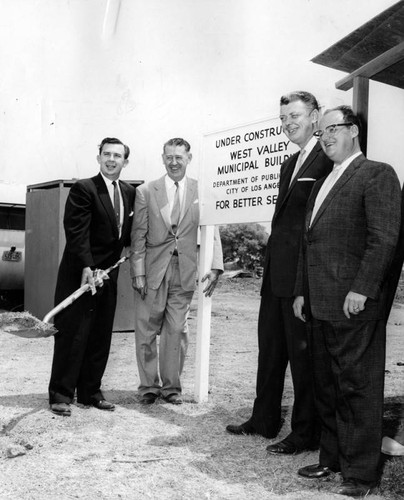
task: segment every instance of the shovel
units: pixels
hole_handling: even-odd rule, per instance
[[[40,338],[52,336],[58,331],[50,322],[53,317],[61,311],[65,309],[85,293],[90,290],[90,285],[86,283],[66,298],[49,312],[46,315],[42,321],[27,312],[5,312],[0,315],[0,330],[20,337],[29,338]],[[103,271],[108,274],[119,266],[128,259],[128,256],[124,256],[113,265]]]

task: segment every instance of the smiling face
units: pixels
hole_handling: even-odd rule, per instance
[[[104,176],[112,181],[118,179],[122,169],[125,167],[128,162],[128,160],[124,158],[125,150],[123,144],[112,144],[106,143],[103,147],[101,153],[97,156],[97,160],[100,166],[100,170]]]
[[[192,158],[192,154],[186,151],[185,146],[174,146],[166,145],[162,157],[168,176],[174,181],[180,181],[185,175],[186,169]]]
[[[315,125],[318,119],[318,111],[315,109],[310,109],[302,100],[297,100],[285,105],[281,105],[280,112],[280,119],[282,123],[282,127],[284,132],[290,140],[301,148],[303,148],[308,142],[312,136],[315,129]]]
[[[335,164],[340,164],[346,159],[360,150],[358,135],[358,129],[356,125],[348,125],[335,128],[335,133],[331,134],[327,131],[327,127],[336,124],[342,124],[345,122],[344,117],[342,112],[338,110],[333,110],[324,115],[319,124],[319,130],[323,132],[320,142],[325,153]]]

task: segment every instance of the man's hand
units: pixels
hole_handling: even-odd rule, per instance
[[[80,286],[87,284],[90,286],[91,294],[94,295],[96,294],[96,286],[93,275],[93,272],[90,267],[87,267],[83,268],[81,280],[81,284]]]
[[[204,293],[206,297],[211,297],[217,284],[221,273],[219,270],[215,269],[211,269],[210,272],[209,272],[202,277],[201,282],[208,280],[208,284],[206,286],[203,290],[203,294]]]
[[[345,299],[343,307],[343,311],[345,315],[349,320],[351,314],[357,315],[365,309],[365,304],[367,297],[361,294],[354,292],[350,291],[347,295]]]
[[[304,297],[302,296],[297,296],[294,301],[293,306],[294,315],[299,319],[304,322],[306,322],[306,317],[303,311],[304,303]]]
[[[147,287],[146,278],[143,274],[142,276],[137,276],[133,278],[132,279],[132,286],[136,292],[137,291],[140,295],[142,300],[144,300],[144,299],[147,294]]]
[[[104,280],[108,280],[109,279],[109,275],[108,274],[105,270],[101,269],[95,269],[93,272],[93,276],[94,282],[96,287],[102,287],[104,283]]]

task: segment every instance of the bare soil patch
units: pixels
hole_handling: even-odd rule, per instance
[[[342,498],[329,492],[340,478],[334,477],[311,482],[297,476],[296,471],[301,466],[317,462],[317,452],[308,452],[292,457],[275,457],[267,455],[265,448],[271,441],[259,436],[237,437],[224,432],[226,424],[241,422],[249,417],[254,397],[257,355],[256,335],[260,280],[253,278],[236,278],[222,281],[221,287],[216,290],[213,303],[210,363],[210,392],[209,403],[193,404],[196,315],[196,296],[193,303],[190,320],[191,343],[183,377],[184,393],[187,402],[181,406],[170,405],[160,400],[149,408],[138,404],[136,390],[138,383],[133,332],[114,332],[110,359],[104,379],[104,393],[118,407],[114,413],[73,405],[71,418],[55,416],[48,410],[47,391],[53,348],[53,338],[27,339],[0,332],[0,499],[30,500],[55,498],[66,499],[194,499],[247,500],[251,499],[322,500]],[[403,337],[404,308],[396,303],[390,318],[388,330],[388,353],[386,371],[386,432],[393,437],[403,403],[404,347]],[[398,491],[393,479],[403,471],[401,459],[391,459],[386,464],[381,486],[371,498],[403,498],[404,492]],[[293,392],[289,375],[286,381],[283,409],[285,420],[279,439],[288,434]]]

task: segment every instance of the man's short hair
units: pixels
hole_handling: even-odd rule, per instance
[[[180,146],[178,147],[184,146],[185,149],[187,153],[189,153],[191,148],[190,144],[184,139],[182,138],[172,138],[165,143],[163,147],[163,153],[165,153],[165,150],[166,146]]]
[[[119,144],[123,146],[124,146],[124,157],[125,161],[129,156],[130,152],[130,150],[129,146],[128,146],[118,139],[117,138],[113,138],[107,137],[102,140],[99,146],[99,154],[101,155],[103,148],[105,144]]]
[[[319,110],[318,102],[314,95],[306,91],[294,91],[284,95],[280,99],[280,105],[286,105],[296,101],[301,101],[311,110]]]
[[[331,112],[335,111],[339,111],[341,112],[343,116],[344,122],[351,123],[352,123],[357,126],[359,132],[359,136],[360,138],[361,130],[361,123],[359,117],[355,114],[350,106],[346,105],[340,105],[336,107],[329,109],[326,110],[323,115],[325,115]]]

